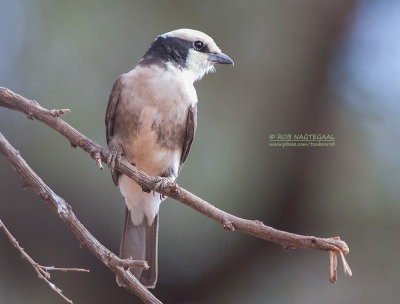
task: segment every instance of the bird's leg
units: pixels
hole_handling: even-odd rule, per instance
[[[107,163],[109,167],[113,170],[114,170],[116,163],[119,167],[120,163],[122,154],[123,156],[123,150],[121,145],[115,144],[116,145],[111,145],[109,148],[110,151],[109,155],[107,159]]]

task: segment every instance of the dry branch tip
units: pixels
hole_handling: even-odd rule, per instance
[[[102,159],[100,153],[100,152],[96,151],[98,152],[91,153],[93,159],[95,160],[96,164],[100,170],[103,170],[104,168],[102,164]]]
[[[330,276],[330,282],[334,284],[337,280],[337,253],[334,251],[329,251],[330,267],[330,272],[329,270]]]
[[[69,109],[53,109],[50,111],[53,116],[58,117],[66,113],[70,113],[72,111]]]
[[[350,267],[346,260],[344,255],[342,251],[340,251],[340,253],[343,265],[344,271],[345,274],[349,276],[352,276],[352,272]]]

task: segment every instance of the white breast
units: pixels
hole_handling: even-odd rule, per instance
[[[175,125],[186,125],[188,107],[197,104],[197,95],[193,83],[193,79],[191,75],[178,69],[171,64],[167,64],[167,68],[155,65],[151,66],[139,66],[128,73],[125,88],[122,93],[122,100],[127,111],[139,116],[140,126],[140,131],[128,142],[124,142],[125,149],[127,152],[127,157],[141,169],[153,176],[160,174],[172,166],[177,169],[180,164],[180,159],[182,147],[172,150],[159,145],[157,141],[158,135],[153,125],[166,124]]]

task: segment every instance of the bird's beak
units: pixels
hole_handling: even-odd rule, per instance
[[[227,55],[223,53],[210,53],[208,56],[208,60],[213,63],[218,64],[230,64],[234,65],[234,63],[232,59]]]

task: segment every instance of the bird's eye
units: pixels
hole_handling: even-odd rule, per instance
[[[194,44],[194,48],[199,51],[201,51],[204,47],[204,43],[201,41],[195,41]]]

